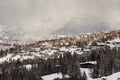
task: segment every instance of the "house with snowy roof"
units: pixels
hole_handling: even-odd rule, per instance
[[[103,48],[107,45],[105,43],[101,42],[100,42],[95,41],[90,44],[92,45],[90,45],[92,50],[95,50],[99,48]]]

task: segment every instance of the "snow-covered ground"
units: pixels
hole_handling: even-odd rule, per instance
[[[10,61],[9,60],[12,56],[12,54],[8,54],[8,55],[1,58],[0,59],[0,63],[2,63],[6,61]]]
[[[22,66],[29,70],[33,67],[32,66],[31,64],[27,64],[27,65]]]
[[[81,48],[70,48],[62,47],[58,50],[62,51],[66,51],[64,52],[68,51],[71,52],[72,56],[73,55],[75,51],[77,54],[83,54],[83,51],[81,51]]]
[[[118,78],[120,78],[120,72],[118,72],[111,75],[103,78],[106,78],[107,80],[117,80]],[[120,79],[119,80],[120,80]]]
[[[56,52],[57,54],[57,51],[65,52],[67,51],[71,52],[72,56],[73,55],[75,51],[77,54],[83,54],[84,52],[80,50],[82,49],[81,48],[65,47],[57,47],[57,49],[55,49],[52,47],[53,48],[48,48],[48,46],[52,46],[51,45],[47,43],[43,45],[47,45],[47,46],[45,50],[41,50],[41,49],[40,47],[34,48],[29,49],[31,50],[25,51],[24,49],[19,52],[21,53],[17,54],[9,53],[5,56],[0,58],[0,62],[1,64],[6,61],[10,62],[8,61],[12,60],[16,60],[20,59],[21,61],[29,59],[35,59],[36,57],[39,58],[46,58],[51,56],[55,54]],[[104,77],[100,78],[94,79],[91,78],[91,74],[93,71],[93,69],[85,68],[80,68],[81,73],[83,74],[85,71],[88,80],[102,80],[102,78],[104,78],[108,80],[117,80],[117,78],[120,78],[120,72],[115,73],[109,76]],[[52,74],[43,76],[41,77],[45,80],[52,80],[56,78],[63,78],[61,73],[56,73]],[[112,44],[115,42],[120,43],[120,39],[113,39],[115,40],[107,41],[107,42],[111,43],[106,45],[109,45],[110,47],[114,47],[116,46],[120,47],[120,44]],[[87,63],[96,64],[98,63],[95,61],[91,61],[82,63],[81,64]],[[22,66],[28,69],[31,69],[32,65],[28,64],[29,65],[27,65]],[[84,49],[84,51],[90,51],[90,49]],[[67,74],[66,77],[69,77]],[[103,45],[102,42],[101,44]],[[2,42],[1,40],[0,42]]]
[[[116,79],[120,78],[120,72],[115,73],[111,75],[99,78],[95,79],[91,78],[91,72],[94,70],[87,68],[80,68],[82,75],[85,71],[87,78],[87,80],[102,80],[104,78],[107,80],[118,80]]]
[[[18,59],[22,61],[25,60],[29,59],[33,59],[37,57],[41,57],[41,55],[39,54],[32,53],[28,54],[24,53],[15,54],[11,53],[12,54],[8,54],[5,56],[0,58],[0,63],[2,63],[6,61],[9,62],[11,60],[18,60]]]
[[[18,40],[12,40],[0,38],[0,50],[4,50],[12,48],[10,47],[15,47],[15,45],[23,45],[31,43],[34,43],[30,41]],[[14,46],[13,45],[14,43]]]
[[[80,70],[83,76],[84,72],[85,72],[86,75],[88,80],[94,80],[91,78],[91,74],[93,71],[93,69],[85,68],[80,68]]]
[[[106,45],[110,46],[112,48],[116,47],[120,47],[120,38],[116,38],[116,39],[106,41]]]
[[[0,63],[2,63],[6,61],[15,60],[16,60],[20,59],[21,61],[29,59],[35,59],[36,57],[39,58],[45,59],[45,60],[50,57],[54,55],[56,55],[54,54],[58,52],[59,54],[58,57],[60,54],[64,54],[63,53],[59,53],[59,50],[60,51],[64,52],[68,51],[71,52],[72,56],[73,55],[75,51],[77,54],[83,54],[82,50],[81,52],[80,49],[76,48],[72,48],[60,47],[62,48],[58,48],[58,50],[57,50],[53,48],[54,49],[49,48],[44,50],[42,50],[39,48],[31,48],[31,50],[25,51],[26,50],[21,50],[19,54],[9,53],[5,56],[0,58]]]
[[[42,76],[43,80],[53,80],[57,78],[58,78],[62,79],[63,77],[61,73],[57,73],[59,74],[55,73],[53,74]],[[67,75],[64,77],[69,78],[69,76]]]
[[[80,68],[82,75],[85,71],[87,78],[87,80],[102,80],[104,78],[107,80],[118,80],[116,79],[120,78],[120,72],[115,73],[109,76],[104,77],[95,79],[91,78],[91,75],[92,69],[86,68]],[[55,73],[53,74],[42,76],[43,80],[54,80],[56,78],[61,78],[59,79],[63,78],[61,73],[57,73],[59,74]],[[70,76],[66,75],[67,78]]]
[[[53,79],[58,78],[62,79],[63,78],[62,73],[57,73],[59,74],[55,73],[53,74],[42,76],[43,80],[55,80]],[[91,78],[91,74],[92,68],[91,70],[87,68],[80,68],[82,74],[85,72],[88,79],[89,80],[94,80]],[[64,77],[69,78],[69,76],[67,75]]]

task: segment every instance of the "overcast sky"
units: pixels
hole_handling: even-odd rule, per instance
[[[69,22],[72,18],[81,17],[86,18],[87,20],[86,16],[92,18],[93,16],[95,20],[100,21],[104,21],[108,26],[109,24],[108,28],[115,29],[119,29],[120,19],[120,0],[0,0],[0,31],[4,31],[6,28],[9,29],[13,30],[13,32],[19,30],[25,34],[29,34],[32,36],[36,35],[37,37],[38,35],[42,36],[45,34],[47,35],[56,30],[62,27]],[[24,38],[22,33],[19,37]],[[15,34],[16,33],[17,35],[17,32],[13,33]]]

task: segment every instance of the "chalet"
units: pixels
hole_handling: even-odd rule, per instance
[[[107,41],[105,43],[106,45],[111,47],[112,48],[116,47],[120,47],[120,39],[113,39],[115,40]]]
[[[84,52],[87,52],[85,53],[90,52],[92,51],[88,48],[84,48]]]
[[[9,51],[14,51],[15,47],[16,48],[14,44],[11,44],[9,48],[11,50]]]
[[[105,43],[101,42],[93,42],[91,45],[91,49],[94,50],[98,49],[99,48],[103,48],[107,45]]]
[[[120,42],[116,42],[115,45],[116,47],[120,47]]]
[[[85,68],[94,68],[94,66],[98,63],[95,61],[88,61],[90,62],[86,62],[80,63],[80,67]]]
[[[48,47],[52,47],[53,45],[51,43],[45,42],[41,44],[43,45],[42,46]]]
[[[79,48],[75,45],[71,45],[71,48]]]
[[[25,53],[25,50],[21,50],[20,53]]]
[[[40,48],[34,48],[35,52],[40,52]]]

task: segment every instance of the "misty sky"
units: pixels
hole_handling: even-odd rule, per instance
[[[92,23],[90,24],[95,24],[91,20],[97,21],[98,23],[102,21],[103,22],[108,25],[107,27],[111,29],[120,29],[119,27],[120,21],[120,0],[0,0],[0,32],[3,34],[0,34],[0,36],[5,37],[7,36],[8,38],[12,37],[16,39],[16,38],[23,39],[23,38],[30,39],[30,37],[36,36],[37,39],[44,37],[55,31],[58,30],[68,23],[74,18],[80,17],[80,18],[85,20],[81,22],[86,24],[90,22]],[[88,19],[90,20],[87,20]],[[89,29],[89,26],[88,27]],[[12,35],[9,35],[10,34]]]

